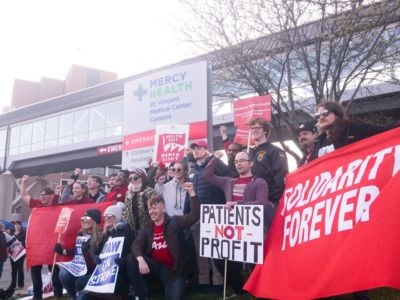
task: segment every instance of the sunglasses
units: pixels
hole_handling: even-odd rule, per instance
[[[170,170],[173,172],[180,172],[183,170],[179,168],[171,168]]]
[[[80,221],[81,219],[81,222],[91,220],[91,217],[87,216],[82,216],[84,217],[81,217]]]
[[[115,216],[111,214],[105,214],[103,217],[106,219],[112,218]]]
[[[329,110],[327,110],[323,111],[324,112],[314,114],[315,119],[316,119],[318,120],[321,116],[326,117],[328,116],[330,112]]]
[[[134,180],[135,181],[139,179],[140,178],[142,177],[138,176],[133,176],[129,178],[131,179],[129,180]]]

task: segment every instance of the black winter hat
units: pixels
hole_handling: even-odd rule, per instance
[[[84,216],[88,216],[92,219],[98,224],[102,223],[101,222],[101,214],[100,210],[96,209],[90,209],[85,212]]]
[[[316,127],[312,122],[308,121],[301,123],[297,129],[297,133],[301,132],[302,131],[309,131],[313,133],[319,132],[318,131]]]

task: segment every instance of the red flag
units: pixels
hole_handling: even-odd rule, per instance
[[[355,143],[326,155],[308,164],[287,176],[285,192],[280,201],[275,218],[267,237],[265,245],[266,252],[263,265],[257,265],[244,288],[257,297],[280,299],[308,299],[325,297],[384,286],[400,288],[399,268],[400,264],[400,217],[400,201],[400,127],[392,130]]]
[[[27,264],[28,268],[37,265],[52,264],[54,256],[54,246],[57,241],[58,233],[54,232],[60,213],[64,206],[49,206],[51,207],[34,208],[31,213],[29,220],[27,233],[26,248]],[[86,210],[93,208],[97,208],[102,212],[110,205],[109,201],[104,203],[94,204],[88,204],[69,205],[67,206],[73,209],[70,219],[69,224],[64,234],[62,234],[60,243],[62,244],[64,248],[71,249],[74,247],[77,233],[81,227],[80,220]],[[72,259],[66,256],[58,255],[57,261],[67,261]]]

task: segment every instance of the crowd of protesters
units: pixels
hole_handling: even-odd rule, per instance
[[[183,160],[166,165],[162,162],[149,161],[148,169],[134,168],[130,170],[122,170],[108,177],[109,193],[102,190],[103,178],[91,174],[86,184],[78,180],[81,170],[76,169],[64,188],[57,187],[56,192],[47,187],[42,189],[37,199],[28,195],[27,182],[30,176],[24,175],[21,180],[21,199],[31,208],[61,205],[110,202],[103,214],[97,209],[88,209],[81,219],[81,228],[76,238],[84,238],[81,248],[87,265],[87,273],[78,279],[58,266],[53,267],[52,279],[55,296],[61,296],[63,286],[67,291],[69,299],[94,299],[99,296],[83,290],[96,265],[100,262],[99,254],[108,238],[123,236],[125,240],[121,256],[116,263],[120,266],[115,292],[106,298],[130,299],[129,286],[136,299],[147,299],[149,295],[149,275],[159,277],[163,283],[166,299],[184,299],[187,282],[185,277],[187,264],[195,265],[195,288],[202,292],[222,292],[224,269],[223,261],[206,258],[199,255],[200,232],[199,204],[225,204],[227,209],[244,204],[259,204],[264,206],[264,221],[266,232],[272,221],[276,207],[285,188],[285,177],[288,172],[287,154],[269,141],[271,128],[269,122],[261,118],[249,121],[249,129],[256,146],[251,148],[231,142],[228,137],[226,125],[220,128],[221,137],[227,156],[227,164],[222,161],[219,154],[211,152],[207,143],[202,140],[192,143],[186,151]],[[362,124],[348,119],[341,106],[332,101],[318,105],[314,122],[304,122],[298,126],[298,141],[305,153],[299,165],[304,165],[321,156],[344,146],[388,129],[383,127]],[[227,284],[235,294],[243,294],[243,263],[228,262]],[[31,267],[34,299],[42,299],[42,265]],[[12,280],[10,288],[24,285],[22,261],[12,262]],[[185,247],[180,240],[181,234],[193,244],[189,263],[184,256]],[[66,249],[58,242],[53,249],[59,255],[73,256],[74,249]],[[16,223],[13,238],[25,243],[25,234],[21,229],[20,223]],[[356,299],[368,299],[368,293],[364,291],[353,294]],[[4,246],[0,223],[0,250]],[[0,254],[0,276],[4,260]],[[103,217],[104,229],[99,228]]]

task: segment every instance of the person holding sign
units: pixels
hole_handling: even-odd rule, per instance
[[[22,200],[31,208],[36,208],[54,206],[59,205],[58,201],[58,197],[51,188],[47,187],[42,188],[39,199],[32,198],[28,193],[27,188],[27,183],[29,179],[29,175],[25,175],[21,178],[20,195]],[[33,289],[34,299],[42,299],[43,289],[42,275],[41,273],[42,269],[42,265],[36,265],[31,267],[31,274]],[[62,297],[62,285],[58,277],[59,273],[59,269],[56,265],[52,273],[52,282],[54,289],[54,295],[58,297]],[[50,264],[48,267],[49,271],[53,268]]]
[[[236,154],[240,152],[243,148],[241,144],[236,143],[232,143],[229,139],[227,132],[228,130],[227,126],[223,125],[221,125],[219,129],[220,129],[220,133],[221,137],[227,157],[228,158],[229,174],[230,177],[238,177],[238,174],[236,170],[234,161],[235,159]]]
[[[253,176],[252,171],[253,162],[247,152],[239,152],[235,157],[234,163],[240,178],[223,177],[215,174],[215,167],[219,159],[215,157],[208,163],[203,174],[205,180],[211,184],[220,188],[224,191],[226,199],[226,205],[228,209],[232,209],[235,205],[246,204],[259,204],[264,206],[264,225],[268,227],[272,220],[274,213],[274,204],[268,200],[268,188],[267,184],[263,179]],[[243,285],[242,270],[242,262],[229,261],[227,268],[227,283],[233,290],[235,294],[241,294]],[[224,274],[224,260],[213,260],[220,274]]]
[[[63,263],[57,263],[61,266],[59,276],[60,280],[67,291],[69,299],[78,299],[82,300],[87,299],[87,294],[80,292],[85,286],[91,275],[96,265],[93,260],[94,252],[99,246],[101,239],[101,231],[100,227],[101,219],[101,212],[97,209],[88,209],[81,218],[81,228],[78,232],[75,245],[75,249],[71,250],[63,248],[61,244],[57,243],[54,249],[59,255],[64,255],[75,256],[71,262]]]
[[[191,213],[181,216],[168,216],[165,211],[165,203],[162,196],[154,194],[148,201],[149,214],[152,222],[148,223],[146,227],[139,234],[132,245],[132,255],[127,260],[129,276],[135,292],[136,297],[140,299],[147,299],[147,289],[146,282],[144,278],[149,275],[156,276],[160,278],[164,286],[165,299],[170,300],[179,300],[184,299],[185,281],[185,269],[188,263],[186,259],[185,247],[183,241],[183,230],[194,224],[199,218],[200,213],[199,200],[193,188],[193,184],[188,182],[183,184],[183,188],[189,193],[190,197],[191,209]]]
[[[195,162],[189,174],[189,180],[193,183],[195,191],[201,204],[225,204],[225,197],[222,190],[209,184],[205,179],[203,174],[207,164],[212,159],[207,142],[201,140],[191,144],[190,147],[193,151],[193,155]],[[209,258],[202,257],[199,255],[200,241],[200,223],[198,222],[191,227],[193,239],[195,244],[198,270],[199,271],[198,278],[198,290],[208,292],[213,290],[218,291],[222,291],[223,278]],[[218,176],[228,176],[229,172],[229,167],[221,161],[219,160],[215,172]]]
[[[122,207],[119,205],[113,205],[108,207],[107,207],[103,214],[104,220],[104,228],[102,238],[99,246],[95,253],[94,260],[97,265],[101,264],[102,260],[99,256],[102,251],[107,253],[107,242],[110,238],[123,237],[123,241],[121,257],[111,262],[113,265],[109,266],[110,269],[118,265],[120,266],[116,280],[114,294],[125,299],[128,297],[128,289],[129,285],[128,280],[128,276],[126,273],[126,266],[125,264],[126,258],[130,252],[130,247],[134,238],[133,232],[127,221],[122,220]],[[105,294],[107,299],[113,299],[113,294]]]
[[[5,226],[3,222],[0,222],[0,279],[2,275],[4,262],[6,261],[7,257],[7,242],[5,232]]]
[[[255,142],[255,147],[250,149],[250,153],[253,161],[252,172],[254,175],[260,177],[266,181],[269,189],[268,194],[269,198],[268,199],[274,203],[278,203],[283,193],[285,186],[284,179],[288,172],[288,167],[287,158],[285,152],[279,148],[271,144],[268,140],[270,133],[270,124],[264,118],[256,118],[249,121],[250,132]]]
[[[11,253],[10,257],[11,267],[11,283],[8,289],[15,289],[17,286],[17,278],[18,280],[18,288],[21,289],[24,287],[24,268],[25,254],[20,257],[14,261]],[[11,250],[12,246],[15,242],[19,242],[21,247],[25,248],[26,231],[22,227],[22,223],[19,221],[14,221],[14,229],[11,233],[13,238],[7,243]]]

